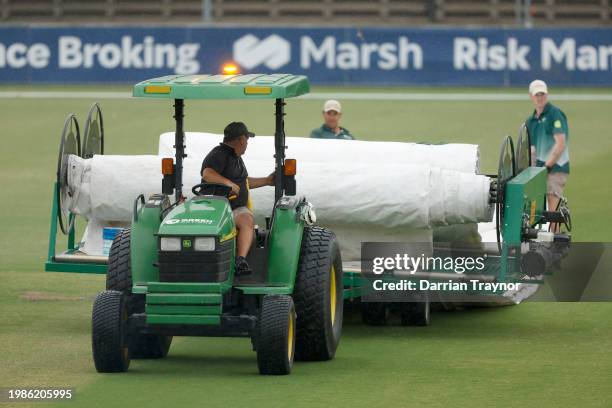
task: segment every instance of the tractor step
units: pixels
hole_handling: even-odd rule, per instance
[[[147,314],[149,314],[187,315],[221,315],[221,305],[204,306],[194,305],[163,305],[147,304],[145,310]]]
[[[196,315],[179,315],[153,314],[149,320],[149,316],[145,313],[130,315],[131,327],[138,332],[150,334],[177,336],[202,336],[225,337],[252,337],[255,329],[257,320],[255,316],[249,315],[222,315],[218,316],[208,315],[194,316]]]
[[[149,282],[148,287],[148,292],[145,299],[146,303],[145,311],[147,324],[152,325],[219,325],[221,321],[222,306],[223,298],[220,292],[220,286],[200,283],[165,283]]]
[[[216,283],[183,283],[161,282],[147,282],[147,292],[150,293],[212,293],[221,294],[221,286]]]
[[[146,296],[146,304],[150,305],[154,304],[159,305],[220,305],[222,302],[222,297],[220,294],[206,293],[183,293],[179,294],[175,293],[148,293]]]

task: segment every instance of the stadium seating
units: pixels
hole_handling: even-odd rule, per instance
[[[167,24],[191,22],[265,24],[292,24],[299,23],[323,25],[349,24],[354,25],[449,25],[520,25],[525,0],[0,0],[0,23],[63,23],[156,23]],[[534,26],[609,26],[612,22],[612,0],[532,0],[529,14]],[[209,13],[203,13],[203,4],[210,4]]]

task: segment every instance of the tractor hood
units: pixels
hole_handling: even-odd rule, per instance
[[[233,233],[234,225],[230,206],[228,200],[222,197],[204,196],[190,199],[178,205],[168,213],[162,222],[159,228],[159,235],[184,236],[213,235],[222,237]]]

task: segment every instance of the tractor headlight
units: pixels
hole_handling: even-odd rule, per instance
[[[181,249],[181,238],[177,237],[162,237],[160,243],[160,247],[162,251],[180,251]]]
[[[194,249],[197,251],[214,251],[215,249],[215,238],[213,237],[197,237],[195,238],[195,242]]]

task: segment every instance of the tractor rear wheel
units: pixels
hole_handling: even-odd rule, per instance
[[[257,345],[257,361],[260,374],[265,375],[285,375],[290,373],[293,365],[295,350],[296,313],[293,300],[290,296],[284,295],[267,295],[263,298],[258,325],[258,330],[256,339]]]
[[[128,314],[126,298],[120,291],[107,290],[98,294],[94,302],[92,314],[92,350],[95,366],[97,371],[106,373],[111,372],[126,372],[130,363],[130,356],[128,342]]]
[[[341,335],[343,316],[343,276],[341,255],[335,234],[330,230],[319,227],[305,227],[302,240],[301,251],[293,297],[297,314],[296,359],[304,361],[318,361],[329,360],[334,357]]]
[[[106,277],[106,288],[109,290],[115,290],[121,292],[131,300],[128,303],[128,310],[130,315],[136,313],[144,313],[145,309],[145,299],[143,295],[132,295],[132,279],[130,255],[131,237],[131,229],[125,229],[116,236],[111,247],[109,255],[108,271]],[[133,359],[149,359],[162,358],[166,356],[169,350],[172,340],[172,336],[166,336],[151,334],[139,334],[135,333],[130,337],[129,345]]]

